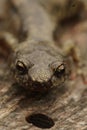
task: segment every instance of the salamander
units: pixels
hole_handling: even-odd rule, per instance
[[[18,13],[22,22],[22,31],[26,33],[27,35],[26,40],[22,42],[18,43],[15,43],[15,48],[10,57],[9,64],[12,75],[14,80],[20,85],[27,89],[36,91],[40,91],[49,90],[49,88],[57,87],[62,85],[61,84],[65,81],[67,77],[69,72],[67,62],[59,47],[55,45],[55,42],[53,38],[53,32],[55,28],[57,23],[63,19],[70,17],[73,15],[76,15],[79,10],[79,5],[77,1],[75,4],[75,1],[69,2],[71,1],[67,0],[70,5],[66,4],[62,6],[59,6],[56,8],[61,7],[59,10],[56,10],[56,17],[54,17],[54,12],[52,11],[54,6],[50,6],[52,5],[52,0],[49,3],[49,0],[48,1],[49,5],[47,8],[46,2],[44,2],[40,0],[11,0],[12,4],[17,8]],[[51,18],[49,14],[53,15],[52,16]],[[62,14],[65,12],[65,15]],[[59,16],[63,16],[63,18],[61,17]],[[61,1],[60,4],[58,3],[60,5],[61,5]]]

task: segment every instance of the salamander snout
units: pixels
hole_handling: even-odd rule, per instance
[[[67,76],[67,68],[66,63],[65,63],[60,55],[57,55],[57,56],[49,54],[44,51],[35,51],[32,53],[24,55],[26,54],[24,54],[18,55],[16,59],[15,60],[15,65],[13,61],[13,63],[12,72],[15,79],[17,83],[25,88],[29,88],[28,89],[37,91],[40,90],[47,89],[51,88],[55,86],[60,86],[65,80]]]
[[[51,71],[50,67],[44,66],[44,64],[39,65],[41,64],[37,65],[35,65],[31,68],[29,70],[29,75],[34,83],[34,81],[36,81],[41,83],[46,82],[48,82],[51,78],[53,74],[52,69]]]

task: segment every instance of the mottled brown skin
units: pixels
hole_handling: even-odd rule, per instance
[[[22,21],[22,31],[26,33],[27,33],[27,38],[25,42],[23,42],[16,47],[10,59],[10,61],[11,71],[16,82],[20,85],[30,90],[39,91],[48,90],[49,88],[61,86],[62,82],[63,84],[68,74],[68,69],[66,61],[62,55],[61,56],[60,50],[59,48],[55,46],[53,39],[53,32],[56,25],[56,21],[55,24],[51,19],[51,18],[42,4],[40,2],[42,1],[36,0],[12,0],[12,2],[16,9],[17,8],[19,14]],[[70,7],[68,6],[71,13],[69,17],[73,14]],[[76,9],[78,9],[78,6],[76,6]],[[66,4],[65,7],[66,9]],[[62,10],[62,5],[61,8]]]
[[[60,86],[60,84],[64,82],[66,77],[66,66],[64,61],[63,58],[58,50],[55,46],[52,38],[53,28],[54,30],[54,25],[51,21],[48,14],[45,11],[40,5],[38,2],[39,1],[30,0],[27,0],[23,1],[14,1],[14,3],[15,3],[20,15],[23,22],[23,31],[27,32],[28,37],[26,41],[27,42],[22,43],[16,48],[14,53],[12,57],[11,66],[11,71],[16,82],[22,86],[31,90],[39,91],[48,90],[48,89],[53,87],[54,86]]]
[[[30,41],[30,44],[26,45],[24,43],[24,47],[27,46],[25,49],[22,48],[23,46],[19,49],[19,47],[15,54],[12,56],[13,60],[12,64],[11,65],[11,72],[12,72],[15,79],[17,83],[18,83],[22,86],[31,90],[39,91],[48,90],[48,89],[53,87],[54,86],[59,86],[64,82],[66,78],[68,73],[67,70],[66,63],[63,58],[61,54],[56,49],[49,45],[49,42],[47,45],[47,41],[45,44],[43,41],[37,41],[37,44],[36,41]]]

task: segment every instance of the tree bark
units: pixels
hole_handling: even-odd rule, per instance
[[[85,91],[80,101],[76,102],[72,101],[74,100],[68,102],[68,89],[66,89],[63,85],[61,88],[57,88],[53,90],[50,90],[49,92],[42,95],[41,93],[41,95],[37,93],[29,93],[25,90],[15,84],[12,85],[9,80],[0,80],[0,130],[42,130],[42,128],[39,128],[31,123],[29,123],[26,121],[26,117],[27,117],[34,113],[39,114],[44,114],[52,119],[54,123],[54,126],[49,129],[54,130],[87,130],[87,91]]]

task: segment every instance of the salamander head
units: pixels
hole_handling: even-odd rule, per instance
[[[28,51],[25,50],[21,52],[19,51],[15,53],[14,59],[11,65],[11,70],[16,81],[16,82],[22,86],[31,90],[38,91],[42,91],[47,90],[55,86],[59,86],[65,81],[66,77],[67,70],[65,62],[63,61],[63,57],[59,54],[54,54],[50,52],[43,49],[37,49],[33,51],[26,50]]]

